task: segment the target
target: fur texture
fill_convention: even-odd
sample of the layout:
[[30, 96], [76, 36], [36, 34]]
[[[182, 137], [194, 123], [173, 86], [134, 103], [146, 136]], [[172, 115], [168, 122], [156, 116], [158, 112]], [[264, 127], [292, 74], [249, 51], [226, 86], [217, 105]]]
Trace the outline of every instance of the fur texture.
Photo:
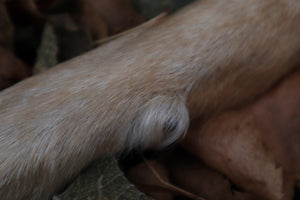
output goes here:
[[45, 73], [30, 78], [0, 93], [0, 196], [2, 200], [48, 199], [92, 161], [107, 153], [114, 153], [133, 148], [160, 147], [170, 144], [184, 135], [188, 128], [189, 121], [215, 111], [238, 105], [263, 92], [300, 62], [300, 0], [202, 0], [193, 4], [149, 27], [144, 27], [70, 61], [59, 65]]

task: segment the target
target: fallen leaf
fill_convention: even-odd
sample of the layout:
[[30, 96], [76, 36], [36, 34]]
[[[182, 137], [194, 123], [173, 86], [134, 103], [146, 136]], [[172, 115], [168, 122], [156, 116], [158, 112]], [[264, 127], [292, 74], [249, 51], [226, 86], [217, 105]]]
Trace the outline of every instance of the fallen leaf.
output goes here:
[[72, 14], [76, 22], [78, 22], [90, 35], [93, 40], [95, 40], [115, 34], [140, 24], [143, 20], [133, 9], [131, 4], [131, 0], [78, 0], [78, 7], [80, 8], [79, 12], [76, 12]]
[[55, 34], [54, 30], [51, 24], [47, 23], [46, 23], [44, 28], [44, 32], [43, 32], [40, 46], [38, 49], [36, 61], [33, 70], [34, 74], [37, 74], [43, 72], [57, 64], [58, 45], [57, 38]]
[[160, 14], [161, 13], [168, 11], [169, 12], [173, 12], [186, 5], [194, 1], [195, 0], [133, 0], [134, 7], [137, 9], [138, 13], [139, 13], [148, 20]]
[[14, 50], [13, 43], [13, 26], [11, 21], [7, 14], [6, 9], [3, 3], [0, 3], [0, 90], [4, 89], [27, 77], [31, 75], [31, 71], [20, 59], [16, 57], [13, 51]]
[[168, 170], [173, 183], [184, 189], [189, 191], [197, 195], [209, 200], [233, 200], [231, 184], [227, 178], [220, 173], [211, 168], [207, 166], [202, 162], [198, 159], [189, 154], [182, 149], [177, 149], [164, 158], [167, 165]]
[[30, 66], [34, 64], [36, 56], [36, 51], [39, 45], [42, 32], [45, 20], [45, 16], [41, 13], [40, 13], [33, 0], [7, 0], [5, 4], [11, 20], [14, 26], [13, 40], [14, 46], [14, 52], [17, 57]]
[[67, 12], [63, 14], [59, 14], [53, 15], [47, 17], [48, 23], [50, 24], [54, 31], [58, 47], [57, 58], [58, 62], [60, 62], [68, 60], [85, 52], [91, 49], [92, 49], [92, 42], [89, 37], [87, 33], [82, 29], [84, 28], [79, 27], [70, 16]]
[[287, 77], [275, 88], [250, 105], [240, 109], [225, 112], [217, 116], [211, 118], [203, 124], [192, 123], [192, 127], [183, 143], [184, 147], [201, 159], [209, 166], [226, 175], [236, 186], [252, 195], [256, 196], [256, 199], [281, 200], [288, 200], [292, 199], [295, 181], [299, 179], [300, 171], [300, 133], [299, 135], [300, 125], [300, 71], [298, 71]]
[[64, 192], [58, 195], [53, 197], [53, 200], [112, 200], [150, 200], [150, 198], [136, 189], [125, 177], [122, 171], [118, 168], [118, 164], [116, 159], [112, 156], [104, 157], [84, 171], [82, 172]]
[[8, 50], [4, 48], [0, 47], [0, 90], [4, 89], [31, 75], [31, 72], [29, 68], [11, 52]]
[[13, 22], [16, 24], [24, 26], [26, 25], [42, 23], [44, 16], [39, 10], [34, 1], [35, 0], [6, 0], [5, 4], [8, 11]]
[[[153, 173], [147, 164], [143, 162], [142, 162], [137, 165], [129, 169], [126, 173], [126, 177], [141, 191], [157, 200], [171, 200], [174, 198], [174, 194], [170, 191], [166, 189], [164, 185], [161, 182]], [[148, 162], [164, 181], [170, 183], [168, 172], [166, 168], [163, 164], [153, 160], [152, 161], [148, 161]]]
[[11, 21], [8, 15], [5, 7], [3, 3], [0, 3], [0, 46], [4, 48], [8, 49], [12, 51], [13, 49], [13, 26]]
[[35, 4], [40, 12], [45, 13], [52, 9], [63, 0], [34, 0]]

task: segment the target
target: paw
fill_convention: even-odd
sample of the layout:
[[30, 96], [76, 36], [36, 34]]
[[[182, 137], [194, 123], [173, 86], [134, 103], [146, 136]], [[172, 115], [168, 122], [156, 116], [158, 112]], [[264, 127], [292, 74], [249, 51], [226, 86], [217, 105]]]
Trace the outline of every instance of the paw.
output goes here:
[[140, 109], [134, 119], [131, 129], [128, 134], [126, 145], [128, 147], [134, 148], [137, 147], [142, 149], [149, 148], [162, 148], [173, 143], [177, 140], [185, 135], [188, 129], [189, 125], [189, 114], [184, 102], [185, 102], [183, 98], [179, 97], [158, 96], [153, 98], [144, 104]]

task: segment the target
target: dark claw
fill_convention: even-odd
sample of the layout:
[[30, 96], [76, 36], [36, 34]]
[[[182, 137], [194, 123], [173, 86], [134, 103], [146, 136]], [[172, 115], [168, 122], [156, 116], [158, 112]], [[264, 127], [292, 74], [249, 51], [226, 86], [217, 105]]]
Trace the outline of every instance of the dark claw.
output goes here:
[[178, 121], [177, 120], [169, 119], [164, 125], [163, 130], [166, 135], [167, 135], [175, 131], [178, 125]]

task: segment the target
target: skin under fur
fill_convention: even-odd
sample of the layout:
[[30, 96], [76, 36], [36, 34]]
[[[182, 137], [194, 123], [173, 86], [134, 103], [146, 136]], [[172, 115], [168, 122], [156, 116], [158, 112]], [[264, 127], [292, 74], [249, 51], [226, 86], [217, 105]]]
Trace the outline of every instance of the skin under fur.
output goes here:
[[28, 79], [0, 93], [0, 196], [2, 200], [33, 200], [48, 199], [92, 161], [107, 153], [113, 153], [134, 148], [162, 147], [172, 143], [184, 135], [188, 128], [189, 121], [215, 111], [238, 105], [261, 93], [300, 63], [300, 0], [204, 0], [196, 2], [173, 15], [165, 18], [150, 27], [144, 26], [137, 30], [70, 61], [59, 65], [46, 72]]

